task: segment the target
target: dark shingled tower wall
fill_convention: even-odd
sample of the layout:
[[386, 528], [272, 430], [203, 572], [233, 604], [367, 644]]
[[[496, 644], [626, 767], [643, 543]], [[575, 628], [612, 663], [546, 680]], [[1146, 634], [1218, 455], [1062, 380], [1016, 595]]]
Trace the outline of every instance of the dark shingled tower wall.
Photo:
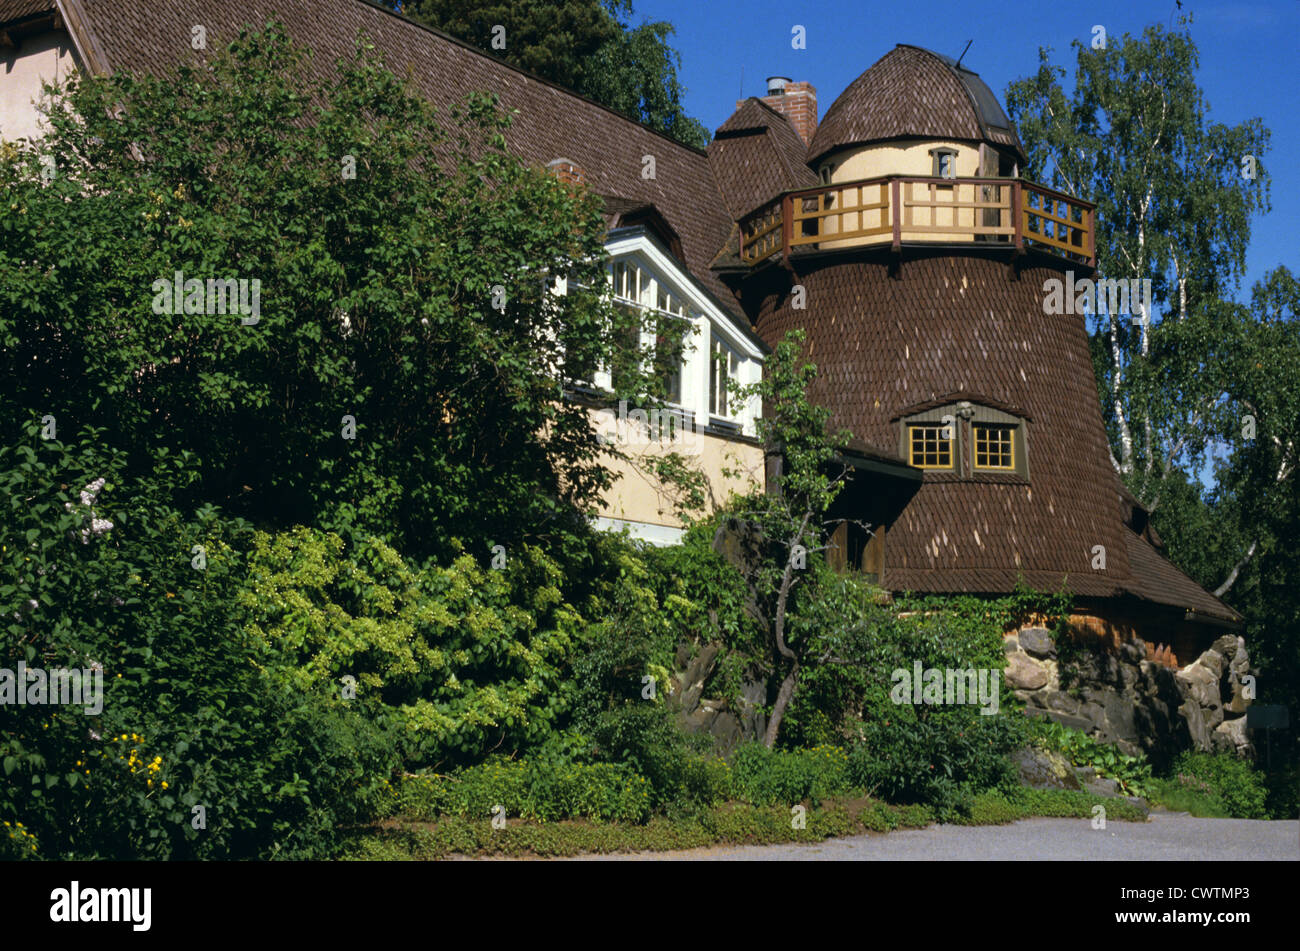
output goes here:
[[[796, 326], [807, 333], [807, 355], [820, 369], [814, 397], [834, 412], [834, 422], [873, 446], [895, 447], [899, 444], [898, 414], [904, 409], [956, 393], [1017, 408], [1028, 417], [1028, 449], [1032, 483], [1012, 474], [988, 473], [962, 478], [948, 472], [926, 471], [922, 488], [890, 531], [884, 584], [893, 589], [989, 592], [1011, 589], [1020, 573], [1033, 587], [1058, 589], [1064, 576], [1078, 595], [1112, 595], [1129, 574], [1128, 556], [1116, 510], [1117, 478], [1111, 470], [1082, 315], [1047, 316], [1043, 311], [1043, 281], [1063, 274], [1051, 266], [1028, 266], [1015, 278], [1005, 256], [955, 250], [916, 251], [905, 254], [892, 278], [888, 254], [828, 255], [794, 265], [808, 298], [805, 310], [793, 310], [788, 292], [794, 278], [772, 276], [751, 294], [758, 333], [772, 346]], [[1092, 548], [1106, 547], [1106, 571], [1092, 570]]]

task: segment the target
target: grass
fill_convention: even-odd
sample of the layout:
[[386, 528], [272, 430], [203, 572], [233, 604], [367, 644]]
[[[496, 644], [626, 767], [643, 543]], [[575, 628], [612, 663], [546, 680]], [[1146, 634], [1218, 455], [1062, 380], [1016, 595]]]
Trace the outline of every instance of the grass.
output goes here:
[[[707, 810], [688, 820], [657, 817], [642, 825], [575, 820], [547, 823], [511, 819], [503, 829], [493, 829], [491, 821], [449, 816], [430, 822], [396, 818], [355, 835], [344, 858], [375, 861], [444, 859], [453, 856], [526, 856], [549, 857], [605, 853], [678, 850], [713, 846], [815, 842], [834, 837], [924, 827], [933, 821], [933, 813], [924, 805], [894, 806], [873, 799], [827, 799], [817, 807], [806, 806], [804, 828], [795, 828], [789, 806], [756, 807], [732, 802]], [[1094, 805], [1104, 805], [1109, 820], [1144, 821], [1144, 813], [1124, 800], [1100, 798], [1080, 791], [1019, 789], [1009, 795], [987, 793], [974, 797], [962, 825], [1000, 824], [1037, 816], [1091, 819]]]
[[1151, 785], [1151, 794], [1152, 802], [1174, 812], [1186, 812], [1198, 818], [1233, 818], [1232, 814], [1218, 797], [1210, 793], [1191, 788], [1175, 779], [1155, 779]]

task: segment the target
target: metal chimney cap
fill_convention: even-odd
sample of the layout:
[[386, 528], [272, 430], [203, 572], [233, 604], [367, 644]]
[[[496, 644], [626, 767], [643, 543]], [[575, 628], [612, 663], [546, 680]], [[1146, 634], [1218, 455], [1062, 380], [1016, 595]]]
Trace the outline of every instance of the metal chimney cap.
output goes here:
[[785, 86], [792, 81], [789, 77], [779, 76], [771, 76], [766, 79], [768, 95], [780, 95], [784, 93]]

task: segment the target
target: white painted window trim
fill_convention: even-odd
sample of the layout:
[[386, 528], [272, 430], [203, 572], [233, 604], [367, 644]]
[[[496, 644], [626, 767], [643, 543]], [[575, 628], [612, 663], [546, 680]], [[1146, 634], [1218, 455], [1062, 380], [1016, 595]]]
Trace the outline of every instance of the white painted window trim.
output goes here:
[[[683, 304], [693, 332], [688, 336], [682, 376], [682, 407], [696, 414], [697, 419], [706, 423], [711, 417], [709, 401], [709, 364], [712, 339], [716, 336], [741, 356], [738, 378], [742, 384], [757, 383], [761, 378], [764, 354], [749, 336], [736, 327], [733, 317], [714, 304], [710, 297], [701, 290], [694, 278], [658, 247], [647, 235], [638, 234], [607, 241], [606, 246], [612, 265], [620, 262], [634, 264], [648, 272], [651, 280], [662, 281], [670, 294]], [[757, 400], [752, 400], [729, 419], [740, 424], [745, 435], [756, 436], [754, 421], [760, 410]], [[596, 386], [609, 390], [612, 385], [608, 371], [597, 371]], [[648, 290], [643, 295], [642, 305], [655, 309]], [[643, 338], [643, 345], [651, 342]]]

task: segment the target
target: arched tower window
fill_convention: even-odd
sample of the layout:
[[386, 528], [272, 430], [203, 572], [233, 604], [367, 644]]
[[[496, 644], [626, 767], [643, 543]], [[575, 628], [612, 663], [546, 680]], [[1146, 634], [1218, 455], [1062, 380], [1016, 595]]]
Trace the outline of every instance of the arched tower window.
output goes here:
[[955, 149], [949, 148], [937, 148], [929, 151], [932, 158], [932, 175], [939, 178], [952, 179], [956, 178], [956, 167], [957, 153]]

